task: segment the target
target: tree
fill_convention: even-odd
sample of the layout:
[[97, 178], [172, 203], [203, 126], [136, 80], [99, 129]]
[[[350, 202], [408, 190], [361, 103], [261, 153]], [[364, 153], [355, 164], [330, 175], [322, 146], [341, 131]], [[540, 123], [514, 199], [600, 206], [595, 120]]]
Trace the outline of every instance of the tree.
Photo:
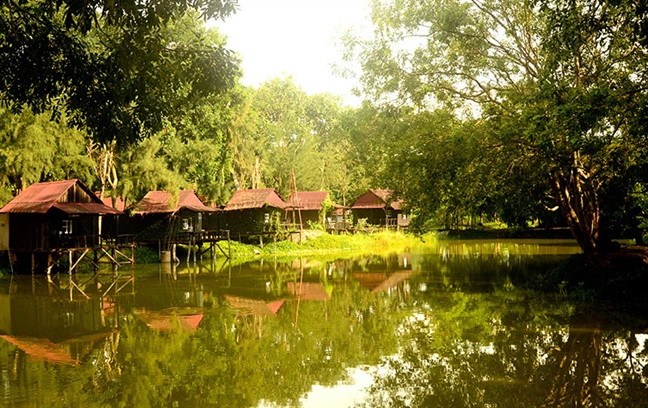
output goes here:
[[202, 96], [222, 92], [233, 86], [239, 71], [237, 58], [219, 41], [213, 41], [204, 28], [193, 30], [183, 41], [165, 36], [165, 26], [189, 13], [199, 14], [204, 18], [224, 18], [235, 11], [236, 1], [227, 0], [118, 2], [102, 0], [80, 2], [69, 0], [54, 2], [43, 0], [20, 1], [7, 0], [0, 2], [0, 69], [3, 73], [0, 84], [4, 102], [16, 113], [28, 105], [36, 114], [52, 108], [54, 118], [59, 118], [62, 112], [66, 113], [70, 124], [87, 129], [96, 142], [109, 143], [114, 139], [121, 143], [133, 142], [161, 130], [164, 117]]
[[94, 179], [91, 171], [92, 161], [85, 153], [86, 135], [81, 132], [67, 127], [65, 117], [62, 116], [60, 124], [49, 121], [49, 113], [35, 115], [27, 107], [19, 114], [14, 114], [5, 108], [0, 108], [0, 172], [1, 176], [0, 181], [0, 200], [6, 203], [11, 200], [13, 192], [22, 190], [36, 182], [75, 178], [79, 178], [89, 183]]
[[533, 168], [542, 172], [557, 206], [561, 209], [574, 236], [592, 261], [606, 246], [608, 237], [601, 233], [607, 226], [604, 201], [619, 198], [601, 196], [607, 184], [617, 177], [626, 178], [637, 173], [633, 169], [640, 165], [645, 147], [643, 127], [638, 125], [645, 116], [645, 47], [637, 33], [635, 9], [628, 3], [592, 0], [573, 2], [495, 0], [447, 1], [377, 1], [373, 3], [374, 38], [366, 41], [347, 36], [347, 59], [360, 62], [362, 69], [361, 80], [365, 94], [380, 103], [395, 102], [425, 110], [444, 104], [464, 116], [471, 115], [482, 119], [491, 129], [487, 143], [489, 153], [510, 167]]
[[317, 139], [311, 131], [313, 130], [306, 109], [309, 97], [306, 93], [293, 82], [292, 78], [275, 78], [263, 84], [254, 93], [252, 105], [259, 116], [257, 137], [263, 141], [265, 149], [262, 159], [264, 184], [275, 187], [282, 196], [287, 197], [290, 193], [291, 175], [294, 170], [298, 189], [315, 190], [318, 186], [317, 170], [320, 166], [321, 158], [317, 150]]
[[186, 179], [169, 169], [168, 162], [163, 153], [163, 146], [158, 134], [120, 153], [117, 159], [120, 182], [117, 192], [112, 196], [121, 196], [124, 201], [125, 206], [140, 199], [148, 192], [154, 190], [162, 190], [176, 192], [187, 185]]

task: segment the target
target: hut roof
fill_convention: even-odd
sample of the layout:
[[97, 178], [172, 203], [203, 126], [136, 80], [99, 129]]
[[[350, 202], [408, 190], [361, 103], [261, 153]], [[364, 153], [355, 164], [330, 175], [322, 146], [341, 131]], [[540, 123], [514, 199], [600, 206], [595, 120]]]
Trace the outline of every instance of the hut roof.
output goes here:
[[238, 315], [243, 316], [251, 315], [256, 316], [275, 316], [283, 304], [285, 300], [279, 300], [274, 302], [268, 303], [261, 300], [252, 299], [226, 295], [225, 297], [232, 308], [236, 310]]
[[307, 282], [301, 282], [297, 283], [293, 282], [288, 282], [287, 284], [289, 291], [291, 294], [304, 300], [330, 300], [330, 295], [325, 291], [323, 283]]
[[[0, 213], [38, 213], [43, 214], [48, 212], [52, 208], [56, 208], [69, 214], [91, 214], [95, 215], [116, 214], [121, 214], [121, 212], [111, 207], [104, 205], [101, 200], [78, 179], [60, 181], [35, 183], [31, 185], [0, 210]], [[86, 192], [84, 199], [91, 200], [88, 202], [70, 202], [68, 192], [75, 186]]]
[[[384, 208], [392, 197], [394, 191], [392, 190], [369, 189], [369, 191], [358, 198], [351, 207], [353, 209], [373, 209]], [[390, 207], [396, 210], [400, 210], [402, 207], [402, 200], [399, 199], [389, 202]]]
[[198, 309], [190, 308], [172, 308], [159, 311], [152, 311], [144, 310], [137, 312], [137, 316], [152, 329], [162, 331], [172, 331], [178, 327], [184, 331], [195, 331], [205, 315]]
[[167, 191], [150, 191], [143, 197], [141, 201], [136, 204], [133, 212], [136, 214], [149, 214], [154, 213], [165, 214], [174, 213], [183, 209], [187, 209], [196, 212], [214, 212], [218, 209], [204, 205], [193, 190], [180, 190], [178, 196], [177, 203], [174, 203], [174, 199], [173, 194]]
[[1, 338], [17, 347], [27, 354], [39, 360], [46, 361], [50, 363], [76, 366], [80, 363], [77, 359], [73, 358], [69, 352], [58, 345], [47, 339], [34, 338], [30, 337], [21, 337], [6, 335], [0, 335]]
[[298, 208], [304, 210], [321, 210], [323, 202], [325, 201], [329, 194], [328, 192], [324, 191], [304, 191], [302, 192], [294, 192], [291, 196], [288, 201], [288, 206]]
[[412, 276], [412, 271], [405, 270], [403, 271], [397, 271], [389, 276], [385, 273], [353, 273], [353, 277], [363, 286], [369, 289], [373, 293], [384, 291], [396, 286], [403, 281], [408, 279]]
[[224, 208], [227, 211], [264, 208], [262, 207], [267, 206], [283, 209], [286, 207], [286, 203], [278, 196], [274, 188], [266, 188], [264, 189], [259, 189], [237, 190]]
[[[113, 198], [110, 196], [105, 196], [102, 200], [105, 205], [115, 208], [121, 211], [124, 211], [125, 207], [125, 203], [121, 197], [117, 197], [116, 201], [116, 205], [113, 205]], [[100, 193], [96, 192], [95, 194], [99, 197]]]

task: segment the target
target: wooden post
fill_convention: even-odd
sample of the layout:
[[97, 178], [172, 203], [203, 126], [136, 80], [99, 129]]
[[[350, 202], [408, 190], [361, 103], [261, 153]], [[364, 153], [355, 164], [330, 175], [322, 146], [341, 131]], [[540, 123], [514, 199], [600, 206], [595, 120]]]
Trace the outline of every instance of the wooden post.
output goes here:
[[228, 259], [232, 260], [231, 259], [231, 245], [230, 236], [230, 232], [228, 229], [227, 233], [228, 247]]

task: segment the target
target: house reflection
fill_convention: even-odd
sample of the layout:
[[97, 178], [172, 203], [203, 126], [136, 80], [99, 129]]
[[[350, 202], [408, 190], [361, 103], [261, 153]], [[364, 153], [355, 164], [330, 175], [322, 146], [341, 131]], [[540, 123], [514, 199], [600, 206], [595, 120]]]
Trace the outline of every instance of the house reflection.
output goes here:
[[[98, 279], [82, 283], [70, 281], [60, 281], [36, 277], [17, 277], [0, 284], [0, 338], [14, 345], [32, 358], [52, 363], [74, 365], [95, 348], [96, 344], [117, 331], [117, 318], [114, 286], [107, 286]], [[101, 292], [99, 288], [109, 288], [112, 295], [108, 296], [108, 292]], [[75, 295], [70, 295], [74, 291]]]

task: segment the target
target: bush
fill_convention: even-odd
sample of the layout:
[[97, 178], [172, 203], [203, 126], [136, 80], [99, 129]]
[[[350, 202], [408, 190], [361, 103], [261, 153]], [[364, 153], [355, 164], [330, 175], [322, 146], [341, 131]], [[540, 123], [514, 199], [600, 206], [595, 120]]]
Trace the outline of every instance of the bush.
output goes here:
[[150, 247], [136, 247], [134, 255], [136, 264], [140, 264], [155, 263], [159, 263], [160, 261], [158, 250]]

